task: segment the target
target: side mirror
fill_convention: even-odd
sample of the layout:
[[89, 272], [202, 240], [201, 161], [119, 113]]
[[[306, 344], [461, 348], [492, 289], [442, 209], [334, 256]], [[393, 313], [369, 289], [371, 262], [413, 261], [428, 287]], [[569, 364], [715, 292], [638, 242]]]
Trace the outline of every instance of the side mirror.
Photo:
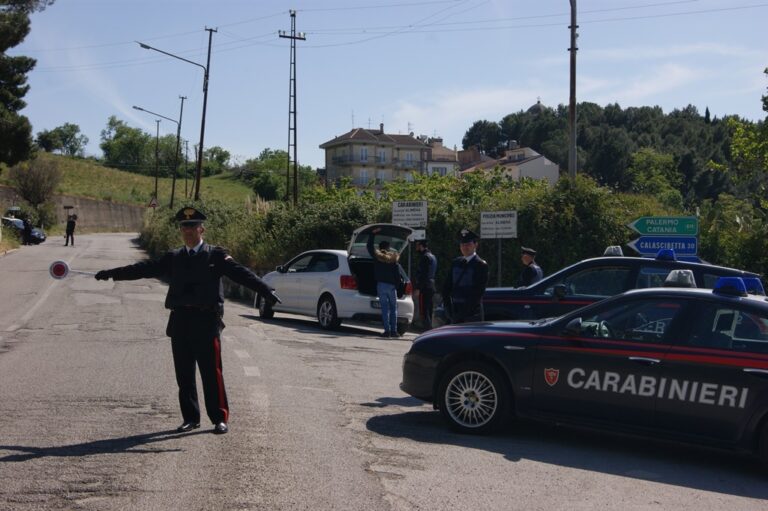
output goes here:
[[276, 268], [276, 271], [280, 273], [285, 273], [286, 271], [284, 266], [280, 265], [279, 264]]
[[581, 334], [582, 326], [582, 317], [577, 317], [568, 322], [564, 330], [564, 334], [572, 336], [577, 336]]
[[562, 299], [566, 296], [567, 292], [567, 287], [563, 284], [558, 284], [554, 286], [553, 291], [553, 296], [557, 299]]

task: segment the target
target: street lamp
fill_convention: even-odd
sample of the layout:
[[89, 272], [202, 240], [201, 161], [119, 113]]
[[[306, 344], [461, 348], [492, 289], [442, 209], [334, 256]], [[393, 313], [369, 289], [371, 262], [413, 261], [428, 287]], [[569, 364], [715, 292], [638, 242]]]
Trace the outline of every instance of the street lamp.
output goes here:
[[203, 95], [203, 103], [199, 149], [199, 156], [197, 161], [195, 191], [195, 200], [199, 200], [199, 193], [203, 155], [203, 150], [207, 102], [212, 38], [212, 33], [218, 31], [215, 29], [206, 28], [204, 29], [209, 32], [208, 50], [207, 57], [207, 62], [206, 66], [165, 51], [161, 50], [140, 42], [136, 41], [142, 49], [152, 50], [197, 66], [204, 70]]
[[178, 96], [181, 100], [181, 106], [179, 120], [177, 121], [173, 119], [154, 112], [149, 111], [143, 108], [134, 105], [133, 108], [137, 110], [145, 112], [170, 121], [176, 123], [177, 127], [177, 141], [176, 146], [172, 179], [172, 192], [169, 206], [172, 210], [175, 196], [175, 184], [179, 161], [180, 145], [180, 135], [184, 101], [187, 98], [183, 96]]

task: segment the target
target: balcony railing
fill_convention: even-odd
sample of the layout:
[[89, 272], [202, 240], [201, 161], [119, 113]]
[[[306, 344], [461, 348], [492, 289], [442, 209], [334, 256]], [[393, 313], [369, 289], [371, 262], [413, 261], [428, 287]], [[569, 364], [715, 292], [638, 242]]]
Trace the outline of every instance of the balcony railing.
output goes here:
[[334, 165], [356, 165], [363, 164], [361, 165], [370, 164], [385, 165], [389, 162], [385, 156], [384, 158], [377, 156], [362, 157], [354, 155], [344, 155], [333, 157], [331, 160]]

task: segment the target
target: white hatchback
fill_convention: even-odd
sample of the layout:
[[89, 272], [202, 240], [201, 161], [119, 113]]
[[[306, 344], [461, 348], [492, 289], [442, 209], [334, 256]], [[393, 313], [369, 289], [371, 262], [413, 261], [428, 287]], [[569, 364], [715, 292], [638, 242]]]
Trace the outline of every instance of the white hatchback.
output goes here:
[[[382, 241], [389, 241], [390, 248], [402, 254], [412, 230], [407, 227], [391, 224], [370, 224], [354, 231], [347, 251], [331, 249], [312, 250], [301, 253], [261, 278], [274, 289], [282, 302], [270, 307], [261, 296], [256, 296], [255, 303], [261, 318], [271, 319], [277, 311], [316, 317], [322, 329], [335, 329], [344, 321], [368, 323], [382, 325], [381, 306], [377, 296], [373, 268], [373, 261], [365, 247], [373, 228], [381, 228], [374, 238], [375, 247]], [[406, 282], [405, 291], [397, 301], [398, 333], [402, 335], [408, 328], [413, 319], [414, 309], [411, 284], [403, 270], [402, 275]]]

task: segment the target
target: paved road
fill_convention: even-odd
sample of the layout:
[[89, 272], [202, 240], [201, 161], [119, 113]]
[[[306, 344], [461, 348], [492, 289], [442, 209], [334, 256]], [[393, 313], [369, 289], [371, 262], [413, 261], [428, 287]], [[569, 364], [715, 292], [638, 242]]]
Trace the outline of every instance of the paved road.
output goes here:
[[79, 236], [77, 248], [60, 247], [53, 239], [40, 246], [25, 247], [0, 258], [0, 510], [64, 509], [107, 510], [311, 509], [316, 510], [504, 509], [755, 510], [768, 508], [768, 477], [750, 460], [714, 451], [529, 424], [516, 424], [506, 433], [491, 437], [462, 436], [447, 431], [436, 412], [399, 392], [401, 360], [412, 339], [381, 340], [376, 329], [345, 327], [334, 333], [321, 332], [312, 320], [280, 315], [264, 323], [245, 304], [227, 303], [223, 360], [232, 413], [229, 435], [213, 436], [209, 425], [183, 436], [173, 431], [180, 422], [168, 339], [164, 335], [166, 315], [162, 308], [166, 285], [154, 280], [112, 283], [76, 275], [54, 282], [46, 272], [51, 260], [65, 259], [76, 269], [95, 270], [128, 263], [144, 257], [127, 234]]

